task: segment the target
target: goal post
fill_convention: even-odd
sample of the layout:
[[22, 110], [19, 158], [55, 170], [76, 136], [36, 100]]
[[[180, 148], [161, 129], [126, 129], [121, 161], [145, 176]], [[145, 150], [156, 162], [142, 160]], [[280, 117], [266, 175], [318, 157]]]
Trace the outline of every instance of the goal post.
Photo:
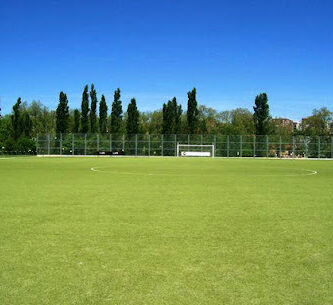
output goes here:
[[192, 144], [183, 144], [177, 143], [177, 157], [215, 157], [215, 145], [213, 144], [209, 145], [205, 144], [197, 144], [199, 145]]

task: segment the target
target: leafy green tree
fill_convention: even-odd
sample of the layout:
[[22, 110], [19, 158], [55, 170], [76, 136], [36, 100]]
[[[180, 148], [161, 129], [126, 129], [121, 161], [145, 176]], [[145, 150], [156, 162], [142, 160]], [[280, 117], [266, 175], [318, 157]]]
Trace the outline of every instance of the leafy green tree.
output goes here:
[[107, 113], [108, 109], [105, 97], [106, 96], [102, 95], [99, 107], [99, 124], [100, 132], [102, 133], [106, 133], [107, 131]]
[[313, 110], [312, 115], [302, 120], [302, 128], [303, 132], [305, 135], [314, 136], [326, 136], [330, 135], [333, 131], [333, 114], [330, 110], [325, 107], [321, 107], [323, 108]]
[[22, 104], [21, 98], [18, 98], [17, 102], [14, 104], [13, 109], [13, 113], [11, 117], [12, 127], [12, 136], [14, 140], [17, 140], [20, 136], [22, 133], [21, 110], [21, 102]]
[[56, 112], [52, 110], [50, 112], [47, 107], [44, 107], [43, 112], [42, 120], [45, 132], [48, 133], [54, 133], [56, 129]]
[[255, 131], [256, 135], [264, 135], [268, 134], [270, 125], [270, 121], [271, 119], [269, 111], [268, 98], [266, 93], [262, 93], [258, 95], [257, 95], [255, 99], [255, 106], [253, 107], [254, 111], [253, 117], [255, 126]]
[[17, 141], [15, 148], [16, 149], [21, 153], [32, 153], [36, 151], [36, 144], [30, 137], [22, 135]]
[[[29, 140], [32, 130], [32, 121], [26, 107], [25, 103], [22, 104], [21, 98], [18, 98], [17, 102], [13, 105], [13, 112], [10, 117], [11, 127], [11, 134], [5, 141], [5, 145], [6, 151], [15, 151], [19, 150], [21, 152], [26, 151], [17, 145], [21, 142], [28, 142], [25, 140]], [[0, 130], [2, 133], [2, 127]]]
[[127, 121], [126, 128], [127, 134], [136, 134], [138, 133], [139, 121], [139, 111], [138, 111], [135, 98], [132, 98], [130, 104], [128, 105], [127, 112]]
[[75, 109], [74, 112], [74, 120], [73, 129], [73, 133], [78, 133], [80, 128], [80, 111], [77, 109]]
[[96, 112], [97, 108], [97, 94], [93, 83], [91, 86], [90, 94], [91, 102], [91, 107], [89, 117], [90, 115], [90, 130], [92, 133], [96, 133], [98, 131], [97, 118]]
[[89, 130], [89, 100], [88, 89], [88, 85], [86, 85], [82, 94], [81, 113], [81, 132], [83, 133], [87, 133]]
[[6, 149], [6, 145], [5, 144], [7, 141], [7, 139], [11, 138], [12, 129], [11, 116], [9, 115], [3, 115], [0, 121], [0, 150], [1, 152], [3, 146], [5, 150]]
[[161, 110], [153, 111], [153, 112], [149, 111], [140, 113], [139, 118], [139, 133], [148, 134], [146, 133], [153, 134], [161, 134], [162, 132], [163, 116]]
[[32, 136], [37, 136], [37, 134], [41, 134], [45, 132], [45, 130], [42, 122], [43, 112], [43, 105], [38, 101], [32, 101], [30, 105], [28, 106], [27, 111], [29, 113], [31, 121], [32, 121]]
[[198, 125], [199, 120], [198, 119], [199, 114], [197, 101], [196, 98], [196, 90], [194, 87], [193, 90], [188, 92], [188, 96], [187, 113], [187, 121], [188, 131], [190, 134], [194, 134], [197, 131]]
[[56, 110], [56, 132], [59, 133], [66, 133], [68, 129], [69, 117], [69, 110], [67, 97], [65, 93], [61, 91], [59, 95], [59, 103]]
[[22, 115], [21, 121], [22, 127], [22, 133], [25, 137], [29, 138], [31, 137], [32, 127], [32, 120], [31, 120], [28, 112], [26, 111], [24, 111]]
[[199, 112], [200, 132], [200, 133], [215, 134], [219, 132], [220, 123], [221, 119], [218, 112], [214, 109], [201, 104], [198, 108]]
[[47, 107], [42, 105], [39, 101], [33, 101], [26, 109], [26, 110], [29, 114], [30, 118], [32, 122], [32, 131], [31, 135], [35, 138], [38, 134], [49, 133], [54, 133], [56, 130], [56, 111], [50, 111]]
[[115, 89], [114, 98], [114, 102], [112, 103], [111, 118], [111, 125], [110, 132], [113, 133], [119, 133], [121, 127], [122, 121], [122, 103], [120, 99], [120, 91], [119, 87], [116, 91]]
[[251, 112], [247, 109], [243, 108], [237, 108], [231, 111], [231, 123], [234, 130], [233, 134], [244, 135], [250, 135], [254, 134], [254, 125], [253, 116]]

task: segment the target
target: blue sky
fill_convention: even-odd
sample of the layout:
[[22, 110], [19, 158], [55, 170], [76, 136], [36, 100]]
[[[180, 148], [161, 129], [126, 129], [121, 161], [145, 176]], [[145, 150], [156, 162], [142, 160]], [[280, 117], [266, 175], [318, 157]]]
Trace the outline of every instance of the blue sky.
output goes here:
[[143, 0], [73, 1], [15, 1], [0, 0], [0, 95], [3, 112], [8, 113], [18, 96], [27, 101], [38, 100], [52, 109], [56, 108], [59, 93], [62, 89], [68, 95], [71, 108], [80, 107], [82, 87], [87, 83], [94, 83], [99, 95], [105, 93], [110, 108], [114, 89], [120, 87], [125, 108], [132, 96], [136, 97], [139, 109], [143, 111], [161, 108], [162, 103], [175, 96], [186, 107], [187, 93], [193, 86], [197, 88], [198, 102], [222, 111], [240, 107], [252, 108], [255, 95], [261, 92], [268, 93], [272, 116], [288, 117], [298, 120], [311, 113], [312, 109], [325, 106], [333, 110], [333, 2], [324, 0], [234, 1]]

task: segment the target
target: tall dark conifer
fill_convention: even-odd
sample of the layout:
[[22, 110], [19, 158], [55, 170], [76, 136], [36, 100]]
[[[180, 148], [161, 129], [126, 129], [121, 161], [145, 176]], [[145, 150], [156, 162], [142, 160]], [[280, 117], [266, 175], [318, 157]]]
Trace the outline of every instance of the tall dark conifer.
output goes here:
[[67, 97], [65, 93], [61, 91], [59, 95], [59, 103], [56, 110], [56, 132], [59, 133], [64, 133], [66, 132], [68, 128], [69, 112], [68, 101]]
[[99, 107], [99, 123], [100, 133], [106, 133], [107, 131], [107, 113], [108, 109], [104, 94], [102, 95]]
[[[176, 102], [174, 107], [175, 115], [175, 128], [174, 133], [177, 134], [181, 132], [181, 123], [182, 109], [181, 105], [177, 105], [177, 103]], [[174, 98], [175, 100], [177, 99], [175, 98]]]
[[162, 111], [163, 115], [163, 122], [162, 127], [163, 134], [176, 134], [180, 132], [181, 122], [181, 116], [182, 112], [181, 105], [177, 105], [177, 101], [175, 96], [171, 101], [170, 99], [166, 105], [164, 102]]
[[114, 102], [112, 103], [111, 118], [111, 125], [110, 132], [113, 133], [119, 133], [121, 127], [122, 119], [122, 103], [120, 99], [120, 91], [119, 87], [116, 91], [115, 89], [114, 98]]
[[266, 135], [269, 131], [269, 126], [270, 116], [269, 111], [268, 98], [266, 93], [262, 93], [258, 95], [257, 95], [255, 99], [255, 106], [253, 107], [254, 111], [253, 117], [255, 126], [255, 129], [256, 135]]
[[135, 98], [132, 98], [127, 110], [127, 123], [126, 128], [127, 134], [136, 134], [138, 133], [139, 119], [139, 111], [138, 111]]
[[12, 136], [14, 140], [17, 140], [20, 136], [22, 132], [21, 115], [21, 102], [22, 104], [21, 98], [18, 98], [17, 102], [14, 104], [13, 109], [13, 114], [11, 115], [12, 131]]
[[193, 90], [188, 92], [187, 119], [188, 131], [190, 134], [194, 134], [197, 130], [198, 126], [198, 118], [199, 114], [197, 101], [196, 98], [196, 90], [194, 87]]
[[170, 134], [170, 129], [169, 127], [170, 125], [168, 111], [168, 106], [165, 102], [163, 105], [162, 112], [162, 120], [163, 118], [162, 127], [162, 133], [165, 134]]
[[89, 100], [88, 89], [88, 85], [86, 85], [82, 94], [81, 113], [81, 132], [83, 133], [87, 133], [89, 130]]
[[75, 109], [74, 112], [74, 120], [73, 131], [74, 133], [78, 133], [80, 129], [80, 111], [77, 109]]
[[95, 133], [98, 132], [97, 117], [96, 113], [97, 107], [97, 94], [95, 89], [94, 84], [91, 84], [90, 96], [91, 102], [91, 107], [89, 116], [90, 118], [90, 129], [91, 133]]

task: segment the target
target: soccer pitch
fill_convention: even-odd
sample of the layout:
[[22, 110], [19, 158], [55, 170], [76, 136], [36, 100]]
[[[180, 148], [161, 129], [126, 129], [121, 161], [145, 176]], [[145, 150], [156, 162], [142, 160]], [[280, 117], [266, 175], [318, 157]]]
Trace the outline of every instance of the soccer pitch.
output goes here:
[[16, 158], [0, 159], [0, 304], [175, 304], [314, 304], [323, 305], [333, 304], [333, 161], [225, 159], [197, 158], [93, 158]]

